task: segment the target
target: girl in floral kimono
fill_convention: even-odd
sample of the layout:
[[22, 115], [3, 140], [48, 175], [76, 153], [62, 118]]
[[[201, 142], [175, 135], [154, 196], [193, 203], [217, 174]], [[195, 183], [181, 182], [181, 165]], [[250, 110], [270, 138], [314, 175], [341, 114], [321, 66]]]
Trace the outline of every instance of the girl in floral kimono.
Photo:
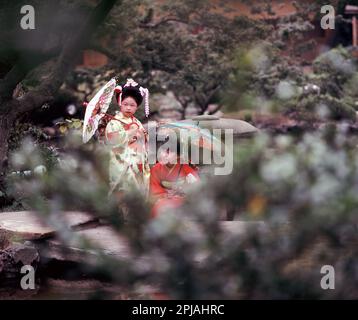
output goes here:
[[150, 169], [148, 161], [147, 144], [148, 140], [147, 133], [141, 123], [134, 115], [145, 97], [145, 110], [147, 115], [149, 113], [148, 98], [148, 90], [141, 87], [131, 79], [128, 79], [126, 85], [115, 87], [115, 94], [120, 110], [108, 123], [105, 129], [105, 144], [111, 147], [110, 154], [109, 176], [110, 182], [110, 193], [116, 192], [120, 196], [123, 192], [140, 191], [147, 197], [149, 186]]

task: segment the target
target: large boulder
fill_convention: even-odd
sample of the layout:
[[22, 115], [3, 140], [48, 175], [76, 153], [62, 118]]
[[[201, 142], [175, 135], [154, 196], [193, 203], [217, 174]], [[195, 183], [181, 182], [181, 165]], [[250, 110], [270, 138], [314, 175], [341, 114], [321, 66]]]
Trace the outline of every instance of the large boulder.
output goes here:
[[9, 284], [13, 281], [19, 282], [16, 280], [20, 278], [24, 275], [21, 272], [21, 268], [24, 266], [32, 266], [35, 270], [39, 264], [40, 258], [39, 254], [36, 248], [28, 244], [25, 245], [21, 244], [13, 244], [4, 250], [0, 250], [0, 287], [5, 284]]
[[[0, 214], [0, 239], [2, 243], [9, 243], [15, 241], [33, 240], [51, 237], [55, 235], [56, 229], [65, 227], [69, 229], [76, 229], [94, 222], [97, 220], [85, 212], [60, 212], [50, 217], [51, 225], [47, 223], [46, 219], [41, 219], [39, 215], [34, 212], [26, 211], [20, 211], [18, 212], [6, 212]], [[5, 248], [5, 245], [1, 246]]]

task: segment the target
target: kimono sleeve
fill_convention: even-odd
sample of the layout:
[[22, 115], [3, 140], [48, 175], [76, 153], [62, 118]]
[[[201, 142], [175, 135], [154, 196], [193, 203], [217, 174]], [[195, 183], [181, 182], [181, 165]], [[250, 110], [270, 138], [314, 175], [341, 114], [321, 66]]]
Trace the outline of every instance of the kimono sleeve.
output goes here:
[[197, 170], [194, 169], [188, 165], [185, 165], [184, 170], [185, 175], [186, 179], [186, 182], [190, 184], [195, 183], [200, 181], [200, 178], [198, 174]]
[[156, 197], [164, 195], [167, 193], [166, 189], [161, 185], [160, 174], [160, 167], [157, 165], [156, 165], [152, 167], [150, 177], [150, 192], [152, 195], [152, 196]]
[[118, 121], [114, 120], [111, 120], [107, 125], [105, 131], [105, 143], [108, 145], [116, 146], [125, 144], [128, 140], [128, 135], [122, 124]]

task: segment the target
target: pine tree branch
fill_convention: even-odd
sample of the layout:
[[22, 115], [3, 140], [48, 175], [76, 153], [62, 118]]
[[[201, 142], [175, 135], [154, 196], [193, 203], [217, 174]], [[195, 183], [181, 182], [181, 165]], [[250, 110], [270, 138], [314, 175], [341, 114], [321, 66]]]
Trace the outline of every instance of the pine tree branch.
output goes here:
[[49, 77], [37, 88], [29, 92], [20, 98], [18, 99], [19, 103], [19, 108], [15, 111], [19, 114], [31, 111], [52, 100], [57, 91], [60, 87], [69, 71], [75, 66], [77, 58], [78, 58], [81, 52], [87, 45], [90, 37], [107, 16], [112, 8], [118, 0], [102, 0], [93, 10], [88, 19], [81, 29], [71, 38], [65, 44], [59, 57], [55, 67]]

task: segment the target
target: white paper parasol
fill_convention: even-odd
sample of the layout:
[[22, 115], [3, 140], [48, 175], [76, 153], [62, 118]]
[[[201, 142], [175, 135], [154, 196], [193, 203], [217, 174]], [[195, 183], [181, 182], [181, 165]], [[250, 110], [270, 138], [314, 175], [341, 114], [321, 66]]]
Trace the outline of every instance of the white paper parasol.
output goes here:
[[113, 97], [115, 86], [116, 88], [116, 81], [113, 77], [107, 84], [103, 86], [91, 100], [87, 105], [84, 119], [83, 128], [83, 142], [87, 143], [95, 133], [98, 127], [100, 121], [105, 115], [108, 109]]

